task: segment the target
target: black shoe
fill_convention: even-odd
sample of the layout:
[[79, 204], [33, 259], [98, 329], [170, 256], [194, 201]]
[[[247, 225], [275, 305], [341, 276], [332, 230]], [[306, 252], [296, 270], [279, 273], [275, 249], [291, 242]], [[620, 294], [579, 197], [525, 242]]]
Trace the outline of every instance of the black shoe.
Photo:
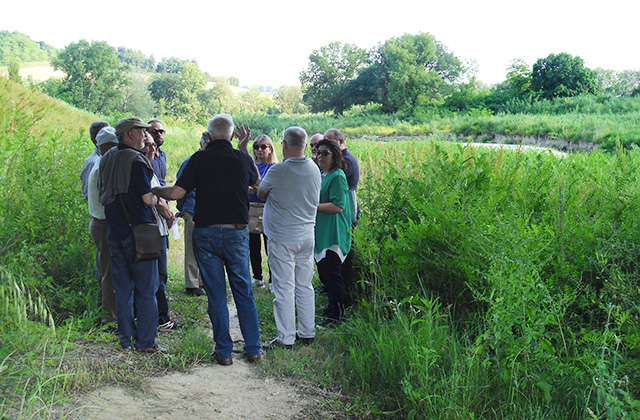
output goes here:
[[310, 338], [304, 337], [300, 337], [296, 332], [296, 342], [300, 342], [303, 345], [307, 346], [313, 343], [314, 339], [314, 337], [308, 337]]
[[289, 345], [285, 344], [277, 338], [276, 338], [267, 343], [262, 345], [262, 348], [266, 351], [267, 351], [275, 349], [280, 348], [288, 350], [292, 350], [293, 346], [294, 345]]
[[200, 288], [186, 288], [185, 291], [186, 294], [190, 296], [201, 296], [205, 295], [205, 292]]

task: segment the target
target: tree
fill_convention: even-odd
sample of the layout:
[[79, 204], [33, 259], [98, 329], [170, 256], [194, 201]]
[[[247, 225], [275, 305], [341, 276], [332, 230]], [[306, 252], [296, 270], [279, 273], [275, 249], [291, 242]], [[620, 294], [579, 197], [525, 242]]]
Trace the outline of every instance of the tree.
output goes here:
[[284, 85], [277, 89], [274, 95], [274, 103], [279, 112], [287, 114], [302, 113], [306, 112], [307, 108], [303, 103], [302, 86], [288, 86]]
[[57, 57], [52, 60], [52, 64], [56, 70], [61, 70], [66, 73], [58, 94], [62, 99], [79, 108], [98, 113], [108, 113], [119, 109], [122, 96], [122, 90], [129, 82], [126, 72], [127, 68], [119, 61], [114, 48], [102, 41], [96, 41], [89, 43], [85, 39], [76, 43], [72, 43], [58, 53]]
[[584, 93], [593, 94], [599, 91], [596, 81], [596, 75], [594, 71], [584, 67], [584, 61], [578, 56], [574, 57], [566, 53], [559, 54], [551, 54], [547, 57], [538, 60], [533, 66], [531, 85], [532, 90], [540, 92], [545, 99], [553, 99], [559, 97], [565, 97], [576, 96]]
[[333, 111], [339, 115], [346, 108], [344, 94], [346, 88], [351, 81], [356, 79], [360, 71], [366, 67], [368, 55], [367, 51], [352, 44], [334, 42], [313, 51], [309, 58], [309, 67], [301, 72], [300, 79], [304, 92], [303, 96], [305, 103], [309, 104], [313, 112]]
[[204, 113], [208, 116], [202, 119], [204, 123], [212, 115], [224, 112], [232, 114], [239, 110], [239, 106], [235, 98], [232, 90], [227, 79], [220, 77], [214, 78], [212, 87], [199, 93], [198, 97], [204, 108]]
[[531, 93], [531, 86], [532, 72], [524, 60], [515, 58], [507, 69], [507, 77], [505, 83], [505, 85], [511, 96], [521, 98]]
[[12, 60], [8, 67], [8, 78], [13, 81], [17, 83], [21, 83], [22, 81], [21, 77], [19, 73], [20, 68], [20, 64], [18, 60]]
[[132, 72], [130, 75], [131, 83], [130, 85], [123, 89], [123, 102], [121, 112], [136, 115], [144, 120], [153, 117], [156, 113], [156, 103], [152, 97], [148, 88], [149, 86], [149, 75], [145, 74]]
[[463, 67], [461, 61], [450, 52], [429, 33], [420, 33], [416, 35], [406, 34], [401, 37], [388, 40], [381, 48], [381, 56], [387, 72], [388, 82], [386, 102], [385, 107], [394, 111], [402, 109], [410, 111], [422, 106], [431, 106], [441, 104], [455, 81], [463, 74]]
[[156, 67], [156, 73], [171, 73], [178, 74], [182, 72], [183, 67], [185, 63], [190, 63], [198, 65], [195, 60], [189, 61], [174, 57], [164, 58], [160, 61]]
[[117, 55], [121, 63], [128, 65], [132, 70], [144, 72], [153, 72], [155, 68], [155, 61], [152, 55], [148, 57], [141, 52], [120, 46], [117, 51]]
[[640, 85], [640, 71], [634, 70], [626, 70], [621, 72], [617, 72], [613, 70], [608, 70], [600, 68], [595, 68], [596, 80], [601, 92], [618, 97], [625, 97], [632, 96], [634, 91], [637, 90]]
[[155, 75], [149, 86], [152, 98], [158, 102], [158, 112], [164, 115], [169, 114], [179, 119], [195, 121], [203, 111], [203, 105], [199, 99], [199, 93], [205, 88], [208, 81], [208, 77], [196, 64], [189, 62], [183, 62], [180, 73], [163, 73]]
[[251, 87], [250, 89], [240, 93], [238, 100], [241, 112], [248, 113], [255, 113], [268, 112], [274, 108], [274, 102], [270, 95], [263, 94], [257, 87]]
[[351, 104], [364, 104], [368, 102], [381, 103], [383, 111], [391, 113], [400, 110], [411, 112], [421, 107], [442, 104], [445, 98], [453, 91], [455, 82], [464, 74], [465, 69], [461, 61], [441, 43], [428, 33], [420, 33], [416, 35], [406, 34], [398, 38], [389, 39], [370, 53], [370, 63], [367, 69], [361, 70], [358, 78], [346, 89]]

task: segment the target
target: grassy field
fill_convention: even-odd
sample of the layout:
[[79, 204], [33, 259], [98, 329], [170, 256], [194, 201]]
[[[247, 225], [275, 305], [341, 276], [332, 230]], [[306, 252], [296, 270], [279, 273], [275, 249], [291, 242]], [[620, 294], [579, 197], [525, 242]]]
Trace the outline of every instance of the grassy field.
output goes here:
[[[335, 392], [318, 410], [336, 418], [525, 419], [631, 419], [640, 417], [639, 315], [640, 301], [640, 228], [636, 216], [640, 210], [640, 152], [622, 148], [559, 158], [549, 153], [481, 149], [442, 141], [441, 133], [471, 121], [493, 121], [488, 116], [440, 117], [419, 124], [363, 115], [364, 109], [341, 120], [328, 116], [277, 117], [238, 115], [235, 121], [252, 125], [254, 136], [264, 131], [278, 141], [286, 125], [299, 124], [311, 133], [338, 125], [350, 135], [347, 145], [361, 163], [360, 203], [363, 217], [354, 233], [358, 281], [357, 305], [348, 312], [348, 321], [335, 330], [321, 331], [314, 345], [292, 352], [276, 352], [260, 366], [266, 374], [297, 378]], [[110, 383], [134, 389], [144, 387], [144, 374], [183, 370], [206, 362], [211, 348], [205, 304], [182, 295], [181, 241], [171, 243], [168, 288], [175, 316], [187, 326], [182, 331], [160, 337], [171, 353], [154, 359], [136, 357], [125, 363], [112, 359], [82, 357], [90, 347], [117, 349], [117, 337], [95, 326], [100, 313], [95, 301], [94, 258], [87, 230], [86, 206], [81, 195], [78, 174], [83, 161], [92, 149], [86, 132], [94, 117], [0, 78], [0, 221], [4, 227], [0, 234], [0, 417], [43, 418], [60, 417], [60, 409], [76, 393]], [[549, 131], [546, 125], [573, 129], [591, 124], [592, 133], [621, 132], [630, 128], [620, 115], [599, 119], [587, 115], [572, 122], [570, 116], [541, 117], [537, 128], [534, 116], [499, 117], [495, 127], [531, 125], [532, 130]], [[183, 159], [195, 150], [202, 128], [166, 119], [169, 184]], [[270, 295], [256, 293], [262, 337], [275, 335]], [[412, 140], [376, 141], [374, 136], [412, 135]]]

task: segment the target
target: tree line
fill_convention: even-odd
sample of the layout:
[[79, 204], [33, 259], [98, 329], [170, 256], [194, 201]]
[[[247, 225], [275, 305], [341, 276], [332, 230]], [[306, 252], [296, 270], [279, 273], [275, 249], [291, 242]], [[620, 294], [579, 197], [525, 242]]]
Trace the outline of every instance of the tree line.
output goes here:
[[[50, 61], [54, 68], [65, 73], [64, 79], [50, 79], [37, 85], [38, 89], [84, 110], [102, 114], [133, 114], [145, 117], [170, 115], [179, 120], [202, 122], [217, 112], [284, 114], [312, 112], [328, 112], [338, 115], [355, 105], [365, 105], [378, 112], [416, 119], [446, 112], [480, 112], [484, 113], [521, 112], [539, 102], [581, 95], [605, 95], [612, 98], [635, 96], [640, 93], [640, 71], [617, 71], [585, 68], [582, 58], [562, 52], [539, 59], [530, 67], [521, 59], [514, 59], [507, 70], [506, 80], [490, 87], [476, 79], [474, 63], [465, 62], [429, 33], [419, 33], [390, 38], [368, 51], [353, 44], [334, 42], [314, 50], [310, 55], [307, 67], [300, 72], [300, 85], [266, 88], [234, 89], [240, 85], [238, 78], [213, 77], [200, 69], [196, 61], [171, 57], [158, 60], [141, 52], [123, 47], [115, 48], [102, 41], [79, 40], [56, 52]], [[7, 38], [5, 31], [0, 33], [3, 51], [5, 38], [14, 40], [8, 44], [16, 45], [15, 36], [29, 38], [16, 32]], [[10, 78], [19, 79], [16, 63], [8, 69]], [[51, 47], [45, 45], [43, 51], [51, 56]]]
[[335, 42], [316, 50], [310, 55], [308, 68], [301, 72], [300, 79], [304, 88], [304, 101], [314, 112], [329, 111], [339, 114], [354, 105], [375, 104], [384, 113], [398, 113], [402, 116], [415, 116], [425, 112], [483, 110], [493, 113], [510, 111], [515, 103], [523, 104], [574, 96], [600, 94], [616, 97], [635, 96], [640, 93], [640, 71], [617, 71], [585, 68], [582, 58], [565, 53], [553, 54], [539, 59], [530, 68], [522, 59], [514, 59], [508, 69], [506, 80], [493, 86], [488, 86], [477, 80], [473, 63], [466, 63], [428, 32], [392, 38], [367, 51], [352, 44]]
[[115, 48], [102, 41], [92, 41], [81, 40], [65, 47], [50, 61], [53, 67], [64, 72], [66, 77], [59, 79], [50, 79], [37, 85], [38, 89], [51, 96], [59, 98], [81, 109], [101, 114], [133, 114], [145, 117], [169, 115], [179, 120], [204, 122], [213, 114], [220, 112], [302, 112], [307, 111], [301, 103], [301, 88], [284, 86], [274, 91], [272, 95], [266, 95], [257, 87], [241, 90], [235, 95], [233, 88], [239, 86], [239, 79], [232, 77], [228, 78], [214, 77], [201, 70], [195, 60], [185, 60], [174, 57], [164, 58], [158, 62], [151, 56], [147, 56], [141, 52], [123, 47]]

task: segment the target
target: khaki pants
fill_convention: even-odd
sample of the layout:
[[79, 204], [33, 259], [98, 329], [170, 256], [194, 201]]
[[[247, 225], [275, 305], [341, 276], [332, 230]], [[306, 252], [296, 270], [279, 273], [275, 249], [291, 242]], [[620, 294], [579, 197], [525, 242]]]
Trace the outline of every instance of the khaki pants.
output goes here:
[[112, 280], [112, 274], [110, 260], [109, 249], [107, 243], [107, 221], [91, 217], [89, 224], [89, 231], [91, 239], [96, 247], [96, 260], [98, 272], [98, 301], [104, 308], [112, 319], [107, 321], [116, 321], [116, 312], [115, 295]]
[[184, 227], [184, 264], [185, 286], [187, 288], [197, 288], [202, 286], [202, 282], [199, 271], [193, 248], [193, 241], [192, 236], [194, 225], [193, 218], [193, 214], [186, 212], [183, 213], [183, 218], [185, 222]]

